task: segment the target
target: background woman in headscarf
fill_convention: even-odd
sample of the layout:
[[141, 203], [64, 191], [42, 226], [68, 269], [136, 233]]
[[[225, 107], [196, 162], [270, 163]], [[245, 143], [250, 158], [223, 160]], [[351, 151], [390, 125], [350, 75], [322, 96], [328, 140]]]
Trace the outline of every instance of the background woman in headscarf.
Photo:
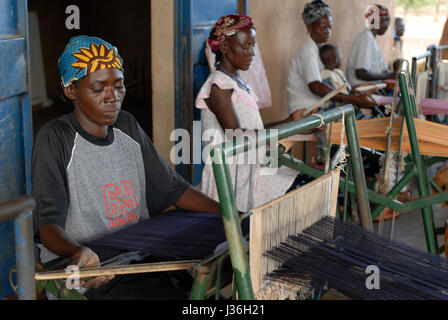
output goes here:
[[[254, 47], [256, 39], [256, 32], [251, 18], [244, 15], [228, 15], [220, 18], [214, 26], [208, 39], [209, 46], [216, 57], [216, 71], [211, 73], [201, 89], [196, 100], [196, 107], [201, 110], [202, 130], [204, 134], [209, 133], [207, 138], [214, 139], [208, 143], [204, 141], [204, 149], [209, 151], [212, 146], [233, 138], [233, 136], [225, 136], [229, 131], [236, 136], [240, 136], [243, 132], [248, 135], [291, 120], [291, 119], [264, 125], [257, 104], [258, 99], [251, 87], [240, 77], [240, 70], [248, 70], [254, 56]], [[246, 211], [279, 197], [289, 190], [298, 173], [285, 167], [281, 167], [273, 171], [263, 166], [263, 157], [257, 159], [256, 163], [250, 162], [243, 154], [233, 159], [233, 164], [229, 165], [230, 174], [233, 184], [236, 188], [235, 193], [238, 210]], [[201, 184], [201, 191], [217, 201], [218, 199], [216, 184], [208, 152], [204, 150], [205, 162]]]
[[[305, 6], [302, 17], [310, 37], [306, 43], [302, 45], [295, 57], [293, 58], [289, 72], [287, 89], [289, 98], [289, 110], [295, 119], [299, 119], [305, 116], [318, 101], [324, 96], [334, 90], [322, 82], [320, 72], [324, 67], [319, 56], [319, 47], [324, 44], [330, 39], [332, 30], [332, 22], [331, 11], [328, 5], [320, 0], [315, 0]], [[370, 95], [363, 94], [359, 95], [349, 95], [340, 93], [333, 98], [333, 100], [350, 103], [364, 107], [375, 107], [375, 102]]]
[[[350, 83], [353, 86], [359, 85], [367, 81], [379, 81], [391, 79], [395, 79], [396, 73], [389, 70], [385, 62], [380, 48], [375, 37], [384, 35], [389, 27], [390, 23], [390, 16], [387, 8], [380, 5], [372, 5], [365, 16], [368, 21], [369, 27], [359, 34], [353, 43], [349, 56], [347, 67], [347, 76]], [[378, 15], [380, 21], [375, 21], [375, 15]]]

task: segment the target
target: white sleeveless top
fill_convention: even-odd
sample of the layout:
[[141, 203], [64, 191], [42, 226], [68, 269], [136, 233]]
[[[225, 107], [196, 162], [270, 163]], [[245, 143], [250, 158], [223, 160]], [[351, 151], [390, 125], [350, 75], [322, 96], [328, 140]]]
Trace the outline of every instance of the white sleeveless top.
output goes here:
[[[196, 107], [201, 110], [201, 119], [205, 166], [202, 174], [201, 191], [218, 202], [219, 199], [210, 158], [210, 151], [213, 146], [218, 145], [228, 140], [224, 137], [224, 132], [215, 115], [208, 107], [205, 101], [210, 95], [212, 85], [216, 84], [222, 90], [233, 90], [231, 98], [233, 107], [242, 129], [263, 130], [264, 127], [257, 103], [258, 99], [251, 88], [249, 93], [239, 87], [233, 79], [219, 70], [210, 74], [200, 91], [196, 100]], [[248, 163], [254, 163], [246, 154], [241, 154], [237, 157], [228, 158], [229, 169], [233, 187], [235, 191], [235, 179], [237, 182], [236, 199], [238, 211], [246, 211], [262, 205], [285, 194], [294, 181], [298, 173], [290, 168], [282, 167], [272, 170], [263, 165], [265, 156], [259, 156], [254, 166]], [[250, 180], [252, 168], [252, 181]]]

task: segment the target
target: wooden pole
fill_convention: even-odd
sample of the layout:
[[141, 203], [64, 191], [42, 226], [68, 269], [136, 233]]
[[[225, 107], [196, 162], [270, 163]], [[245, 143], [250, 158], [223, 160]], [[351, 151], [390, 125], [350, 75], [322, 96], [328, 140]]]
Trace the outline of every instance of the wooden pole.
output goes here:
[[[152, 263], [120, 266], [116, 266], [93, 268], [83, 268], [79, 270], [79, 278], [95, 277], [104, 276], [126, 274], [136, 274], [154, 272], [171, 271], [186, 270], [188, 269], [200, 261], [201, 260], [191, 260], [187, 261], [162, 262]], [[35, 280], [44, 280], [67, 279], [74, 274], [70, 272], [60, 271], [49, 271], [47, 272], [40, 272], [35, 274]]]
[[329, 93], [325, 96], [311, 108], [310, 107], [310, 111], [306, 112], [305, 115], [306, 116], [313, 114], [315, 112], [327, 102], [337, 95], [342, 91], [348, 87], [347, 83], [344, 83], [342, 86], [336, 89]]

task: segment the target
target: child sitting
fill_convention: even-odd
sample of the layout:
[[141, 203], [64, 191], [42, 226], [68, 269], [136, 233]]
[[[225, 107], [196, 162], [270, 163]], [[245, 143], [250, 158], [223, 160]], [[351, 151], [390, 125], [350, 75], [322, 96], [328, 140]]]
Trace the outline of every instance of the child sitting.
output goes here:
[[341, 92], [345, 94], [350, 94], [351, 88], [342, 71], [339, 69], [341, 65], [341, 53], [338, 47], [331, 44], [326, 44], [320, 48], [319, 53], [321, 60], [325, 67], [321, 72], [322, 81], [331, 88], [336, 89], [347, 83], [348, 87]]
[[[347, 84], [347, 88], [344, 89], [341, 93], [348, 95], [352, 93], [352, 88], [346, 78], [343, 72], [339, 69], [341, 65], [341, 57], [342, 55], [340, 50], [337, 46], [330, 44], [326, 44], [321, 47], [319, 51], [320, 58], [325, 67], [321, 72], [322, 82], [328, 86], [333, 89], [339, 89], [342, 85]], [[367, 119], [372, 117], [363, 113], [359, 108], [360, 107], [355, 106], [355, 112], [357, 120]], [[322, 112], [323, 111], [337, 107], [343, 105], [339, 102], [334, 102], [332, 101], [322, 108]]]

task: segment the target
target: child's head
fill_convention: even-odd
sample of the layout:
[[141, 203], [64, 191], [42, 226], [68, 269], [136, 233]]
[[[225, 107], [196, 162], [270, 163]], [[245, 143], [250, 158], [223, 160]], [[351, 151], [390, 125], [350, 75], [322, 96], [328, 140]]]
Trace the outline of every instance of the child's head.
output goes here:
[[339, 68], [341, 65], [341, 53], [338, 47], [335, 46], [331, 44], [328, 44], [324, 45], [320, 48], [319, 53], [321, 60], [324, 64], [325, 68], [331, 70]]
[[396, 59], [393, 63], [393, 70], [394, 72], [398, 72], [400, 71], [402, 59]]
[[395, 30], [396, 34], [398, 37], [402, 37], [404, 35], [406, 28], [404, 19], [400, 17], [396, 17], [395, 20]]

